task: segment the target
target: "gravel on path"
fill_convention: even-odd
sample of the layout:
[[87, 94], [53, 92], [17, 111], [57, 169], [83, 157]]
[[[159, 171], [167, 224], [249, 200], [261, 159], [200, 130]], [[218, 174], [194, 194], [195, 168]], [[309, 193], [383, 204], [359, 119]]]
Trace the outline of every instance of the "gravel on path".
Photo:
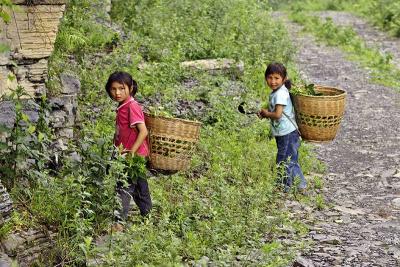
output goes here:
[[381, 31], [363, 19], [347, 12], [337, 11], [322, 11], [320, 12], [316, 12], [313, 14], [322, 18], [331, 18], [334, 23], [339, 26], [351, 27], [361, 38], [365, 40], [367, 45], [372, 48], [377, 48], [383, 53], [391, 54], [393, 57], [393, 63], [400, 69], [400, 38], [391, 37], [386, 33]]

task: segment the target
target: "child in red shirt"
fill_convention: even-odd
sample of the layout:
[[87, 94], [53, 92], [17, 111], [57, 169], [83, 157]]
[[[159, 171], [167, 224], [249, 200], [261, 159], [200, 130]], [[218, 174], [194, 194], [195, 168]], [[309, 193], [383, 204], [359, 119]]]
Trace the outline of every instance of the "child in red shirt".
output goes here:
[[[105, 87], [108, 94], [113, 100], [119, 103], [117, 110], [116, 121], [116, 130], [114, 138], [114, 145], [118, 147], [122, 145], [123, 149], [122, 154], [129, 153], [140, 156], [145, 157], [149, 155], [148, 131], [145, 124], [144, 115], [141, 106], [137, 103], [133, 97], [137, 91], [137, 84], [129, 73], [117, 71], [111, 74]], [[147, 181], [144, 177], [140, 177], [134, 181], [130, 178], [128, 187], [123, 187], [122, 184], [117, 183], [117, 191], [121, 199], [122, 209], [120, 219], [126, 219], [130, 208], [131, 196], [139, 208], [142, 216], [147, 215], [150, 211], [152, 204]]]

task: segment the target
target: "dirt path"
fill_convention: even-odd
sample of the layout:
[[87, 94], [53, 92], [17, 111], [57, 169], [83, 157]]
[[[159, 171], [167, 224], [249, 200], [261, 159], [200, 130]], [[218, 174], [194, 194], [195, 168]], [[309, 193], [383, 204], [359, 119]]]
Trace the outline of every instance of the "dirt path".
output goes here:
[[[313, 214], [317, 222], [313, 227], [308, 238], [315, 242], [312, 249], [302, 256], [310, 261], [309, 266], [400, 266], [400, 101], [400, 93], [394, 89], [374, 84], [369, 80], [368, 73], [353, 62], [349, 62], [340, 50], [319, 44], [311, 37], [300, 34], [301, 26], [286, 22], [289, 31], [293, 36], [293, 43], [298, 46], [297, 65], [305, 79], [313, 83], [344, 88], [348, 93], [345, 117], [335, 141], [327, 144], [315, 145], [318, 156], [328, 166], [328, 173], [325, 177], [324, 193], [326, 200], [333, 207]], [[346, 20], [351, 21], [350, 15]]]
[[391, 54], [393, 57], [393, 63], [397, 65], [400, 69], [400, 38], [389, 37], [386, 33], [382, 32], [377, 28], [372, 26], [364, 20], [358, 17], [353, 15], [346, 12], [332, 11], [326, 11], [314, 13], [321, 18], [332, 18], [332, 20], [336, 25], [343, 26], [347, 26], [352, 27], [355, 32], [362, 38], [365, 40], [368, 46], [374, 48], [378, 48], [382, 52]]

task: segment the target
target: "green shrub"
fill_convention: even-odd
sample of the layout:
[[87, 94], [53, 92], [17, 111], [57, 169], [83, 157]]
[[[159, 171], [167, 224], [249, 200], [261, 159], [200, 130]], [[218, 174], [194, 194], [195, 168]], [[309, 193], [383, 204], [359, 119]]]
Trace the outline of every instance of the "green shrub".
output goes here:
[[387, 31], [391, 32], [395, 37], [400, 37], [400, 3], [397, 1], [379, 0], [381, 1], [367, 1], [364, 6], [360, 11], [364, 16], [375, 24]]

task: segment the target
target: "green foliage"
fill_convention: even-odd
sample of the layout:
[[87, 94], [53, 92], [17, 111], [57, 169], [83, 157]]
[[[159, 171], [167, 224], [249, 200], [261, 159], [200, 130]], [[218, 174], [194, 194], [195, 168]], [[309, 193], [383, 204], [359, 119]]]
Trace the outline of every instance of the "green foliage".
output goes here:
[[149, 107], [149, 114], [150, 114], [154, 116], [159, 116], [167, 118], [172, 118], [173, 116], [168, 112], [164, 110], [166, 109], [162, 106], [152, 107], [153, 106]]
[[284, 8], [287, 9], [299, 11], [312, 11], [333, 10], [342, 10], [348, 8], [354, 7], [358, 2], [365, 1], [363, 0], [350, 0], [344, 1], [346, 0], [304, 0], [300, 1], [289, 1], [288, 5]]
[[[193, 166], [189, 173], [180, 173], [159, 179], [149, 179], [154, 206], [149, 218], [142, 220], [136, 217], [137, 212], [131, 220], [124, 235], [114, 235], [110, 247], [93, 248], [88, 253], [93, 256], [102, 251], [106, 265], [137, 264], [148, 265], [178, 265], [184, 263], [193, 264], [198, 261], [205, 255], [218, 265], [232, 263], [240, 254], [244, 264], [251, 264], [253, 260], [249, 253], [262, 247], [263, 243], [260, 237], [266, 233], [279, 234], [279, 224], [289, 225], [298, 223], [295, 219], [287, 220], [287, 215], [275, 207], [279, 201], [275, 192], [275, 165], [276, 147], [274, 142], [267, 139], [269, 130], [264, 121], [248, 118], [236, 112], [237, 103], [234, 99], [235, 95], [220, 97], [226, 90], [227, 77], [198, 77], [199, 85], [191, 92], [194, 96], [203, 94], [196, 89], [207, 88], [207, 100], [213, 107], [204, 119], [205, 124], [202, 133], [200, 147], [193, 161]], [[293, 251], [297, 247], [276, 247], [273, 253], [262, 252], [257, 264], [276, 266], [286, 266], [289, 262]], [[304, 148], [301, 152], [305, 172], [315, 169], [315, 159], [310, 154], [308, 148]], [[99, 133], [100, 126], [104, 120], [86, 133]]]
[[[74, 49], [69, 51], [79, 55], [80, 67], [63, 54], [66, 52], [63, 47], [68, 47], [68, 42], [62, 36], [74, 36], [68, 32], [82, 32], [82, 26], [88, 21], [78, 22], [74, 18], [83, 12], [80, 8], [82, 4], [71, 4], [61, 28], [55, 52], [50, 61], [48, 86], [55, 92], [59, 86], [58, 75], [64, 71], [78, 72], [87, 98], [88, 103], [99, 101], [97, 92], [91, 88], [101, 90], [110, 73], [120, 68], [131, 73], [139, 83], [139, 91], [138, 98], [156, 94], [160, 94], [163, 101], [168, 101], [180, 97], [175, 88], [179, 87], [182, 80], [187, 75], [180, 65], [181, 61], [192, 59], [226, 57], [243, 60], [245, 64], [245, 72], [242, 78], [249, 89], [266, 98], [262, 73], [267, 63], [273, 60], [278, 60], [285, 63], [289, 61], [293, 52], [284, 27], [271, 19], [266, 7], [256, 1], [233, 1], [229, 2], [221, 1], [213, 1], [198, 3], [187, 1], [164, 2], [134, 1], [114, 1], [112, 15], [116, 21], [123, 23], [128, 37], [111, 53], [100, 58], [94, 58], [89, 54], [80, 53], [81, 48]], [[74, 23], [68, 21], [68, 12], [71, 12], [71, 19]], [[82, 20], [88, 16], [78, 17]]]
[[7, 45], [0, 43], [0, 53], [2, 53], [6, 52], [10, 50], [10, 47]]
[[68, 2], [66, 14], [64, 15], [56, 41], [55, 46], [55, 50], [59, 53], [70, 53], [80, 56], [90, 51], [98, 49], [104, 48], [107, 43], [112, 42], [115, 37], [113, 32], [100, 24], [96, 23], [94, 17], [96, 13], [96, 4], [101, 0], [90, 1], [72, 0]]
[[315, 90], [315, 85], [313, 84], [304, 84], [303, 86], [299, 86], [297, 87], [291, 88], [290, 93], [294, 95], [302, 95], [319, 96], [323, 94]]
[[0, 238], [2, 239], [6, 237], [12, 230], [14, 228], [15, 222], [13, 220], [9, 220], [0, 227]]
[[[116, 179], [126, 179], [125, 164], [117, 162], [109, 163], [110, 153], [105, 148], [111, 145], [99, 139], [97, 141], [85, 140], [78, 142], [79, 147], [70, 147], [80, 153], [85, 159], [84, 163], [72, 159], [65, 162], [65, 166], [59, 174], [59, 178], [50, 175], [49, 165], [52, 152], [49, 147], [51, 134], [44, 117], [47, 102], [43, 98], [40, 104], [39, 117], [37, 122], [31, 122], [28, 116], [23, 111], [27, 103], [31, 101], [26, 99], [28, 96], [22, 87], [18, 86], [15, 90], [11, 90], [11, 94], [2, 98], [13, 101], [15, 109], [15, 124], [13, 130], [1, 126], [1, 134], [6, 138], [0, 142], [0, 173], [3, 183], [10, 191], [15, 203], [21, 203], [21, 208], [13, 215], [10, 221], [1, 228], [0, 233], [5, 235], [12, 230], [18, 230], [20, 224], [22, 228], [32, 226], [51, 227], [58, 230], [60, 240], [65, 240], [56, 247], [57, 255], [63, 258], [74, 258], [78, 262], [84, 262], [81, 256], [81, 251], [75, 246], [81, 242], [83, 237], [93, 234], [98, 227], [113, 218], [113, 211], [119, 202], [114, 201]], [[141, 166], [140, 172], [143, 172], [144, 164], [136, 161], [130, 165]], [[111, 165], [109, 175], [105, 174], [106, 166]], [[23, 216], [16, 216], [15, 214], [26, 214]], [[67, 246], [71, 242], [73, 246]]]
[[369, 0], [371, 1], [367, 1], [362, 6], [360, 3], [360, 9], [356, 10], [356, 12], [359, 12], [376, 25], [377, 25], [383, 29], [388, 31], [397, 37], [400, 37], [400, 2], [396, 1], [381, 0], [377, 1], [373, 1]]
[[[245, 265], [255, 263], [250, 253], [263, 247], [262, 236], [268, 233], [279, 235], [280, 224], [290, 225], [295, 224], [296, 220], [288, 220], [287, 215], [276, 209], [276, 199], [273, 173], [266, 171], [274, 168], [276, 147], [273, 142], [262, 142], [265, 125], [261, 120], [247, 127], [238, 128], [234, 125], [222, 131], [217, 127], [207, 126], [203, 131], [199, 157], [202, 163], [207, 162], [210, 166], [207, 172], [196, 179], [188, 179], [183, 173], [155, 180], [149, 180], [155, 206], [149, 219], [140, 222], [136, 218], [123, 235], [114, 236], [112, 248], [105, 257], [106, 265], [136, 264], [165, 265], [193, 264], [206, 254], [216, 265], [233, 263], [237, 257], [241, 257], [241, 263]], [[293, 247], [280, 246], [271, 251], [262, 251], [260, 256], [256, 261], [259, 265], [286, 266], [289, 262]], [[222, 112], [229, 113], [228, 108]]]
[[146, 159], [143, 157], [135, 155], [130, 154], [129, 152], [127, 155], [123, 157], [119, 157], [119, 159], [125, 165], [126, 175], [134, 181], [138, 179], [139, 178], [146, 178], [147, 173], [146, 164]]
[[324, 184], [324, 182], [322, 178], [323, 177], [318, 176], [314, 176], [313, 183], [314, 188], [317, 189], [322, 189]]
[[[6, 23], [9, 23], [11, 19], [11, 17], [9, 13], [9, 11], [13, 6], [13, 4], [11, 0], [0, 0], [0, 21], [3, 20], [5, 24]], [[6, 52], [10, 49], [8, 45], [1, 43], [0, 44], [0, 53], [2, 53]], [[1, 29], [0, 32], [1, 34]]]
[[9, 23], [9, 22], [11, 19], [11, 17], [6, 8], [7, 8], [11, 9], [13, 6], [13, 4], [11, 0], [0, 0], [0, 19], [2, 19], [5, 23]]
[[72, 0], [68, 2], [66, 11], [61, 22], [55, 43], [55, 49], [49, 60], [49, 78], [46, 84], [50, 95], [56, 95], [60, 90], [60, 84], [59, 75], [66, 70], [71, 70], [76, 71], [76, 61], [83, 62], [85, 59], [85, 55], [92, 53], [104, 51], [108, 51], [111, 44], [115, 44], [119, 42], [120, 36], [109, 28], [101, 24], [96, 22], [97, 10], [97, 5], [102, 4], [103, 1], [99, 0], [90, 1], [86, 0]]
[[[48, 157], [44, 152], [48, 143], [45, 133], [48, 129], [43, 125], [43, 109], [40, 111], [38, 124], [32, 123], [27, 115], [23, 110], [26, 103], [30, 103], [22, 99], [29, 96], [23, 87], [19, 86], [15, 89], [10, 89], [11, 93], [7, 96], [3, 96], [3, 99], [10, 100], [13, 102], [15, 110], [15, 121], [13, 129], [9, 129], [3, 126], [0, 129], [0, 133], [7, 139], [0, 141], [0, 153], [1, 157], [0, 164], [0, 173], [7, 188], [13, 188], [16, 184], [23, 183], [26, 179], [34, 183], [37, 177], [42, 175], [39, 171], [44, 165]], [[32, 160], [29, 162], [26, 161], [27, 158]]]
[[326, 203], [324, 199], [323, 195], [319, 194], [317, 195], [316, 195], [315, 199], [315, 203], [316, 207], [318, 210], [322, 210], [326, 208]]
[[133, 33], [137, 43], [137, 48], [144, 60], [159, 62], [168, 60], [179, 61], [208, 58], [221, 58], [226, 57], [245, 60], [246, 65], [260, 64], [260, 60], [265, 63], [273, 59], [287, 62], [291, 54], [291, 48], [287, 45], [284, 28], [277, 25], [269, 19], [269, 14], [266, 10], [266, 6], [257, 1], [244, 1], [240, 0], [232, 1], [204, 1], [200, 3], [191, 1], [172, 1], [159, 0], [157, 1], [114, 1], [112, 15], [115, 20], [125, 23], [127, 29], [135, 29]]

